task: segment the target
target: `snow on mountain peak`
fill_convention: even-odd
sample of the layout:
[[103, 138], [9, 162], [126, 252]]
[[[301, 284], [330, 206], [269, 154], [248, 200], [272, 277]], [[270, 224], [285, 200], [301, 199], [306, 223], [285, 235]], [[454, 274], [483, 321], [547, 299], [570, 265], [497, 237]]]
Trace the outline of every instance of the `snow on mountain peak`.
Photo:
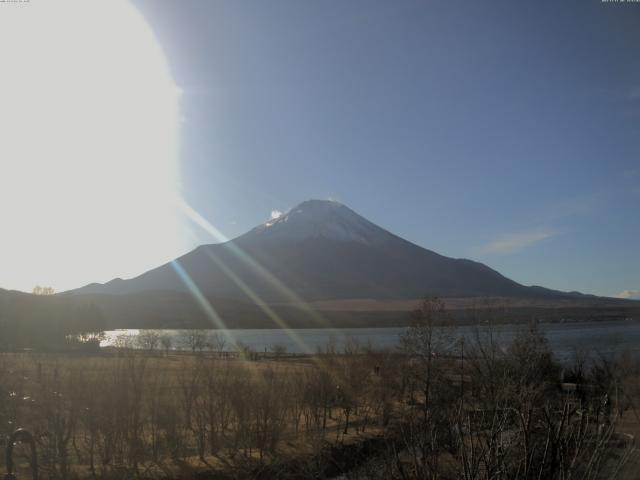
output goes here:
[[300, 240], [308, 238], [323, 238], [337, 241], [354, 242], [369, 244], [379, 244], [387, 242], [392, 235], [388, 232], [370, 222], [339, 202], [331, 200], [309, 200], [300, 204], [289, 211], [278, 216], [255, 228], [251, 233], [275, 240]]

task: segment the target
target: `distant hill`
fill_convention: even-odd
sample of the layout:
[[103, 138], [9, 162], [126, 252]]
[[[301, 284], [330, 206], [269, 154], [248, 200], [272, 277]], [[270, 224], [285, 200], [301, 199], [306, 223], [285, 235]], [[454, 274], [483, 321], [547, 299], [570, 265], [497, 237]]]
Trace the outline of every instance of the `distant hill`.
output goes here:
[[614, 306], [615, 313], [626, 305], [636, 309], [638, 304], [523, 285], [507, 278], [484, 264], [470, 260], [445, 257], [407, 241], [374, 224], [338, 202], [311, 200], [302, 203], [277, 219], [269, 221], [226, 243], [204, 245], [175, 260], [129, 280], [116, 279], [104, 284], [91, 284], [63, 295], [87, 299], [98, 305], [110, 323], [119, 326], [174, 326], [211, 323], [220, 320], [230, 327], [279, 326], [280, 321], [301, 326], [344, 325], [380, 325], [406, 322], [406, 313], [421, 297], [435, 295], [449, 299], [465, 299], [463, 310], [487, 297], [525, 311], [528, 318], [532, 310], [547, 312], [570, 307], [577, 310]]
[[11, 291], [0, 289], [0, 351], [27, 348], [50, 349], [69, 345], [68, 336], [73, 337], [80, 332], [97, 332], [108, 328], [113, 323], [108, 323], [101, 311], [97, 303], [93, 302], [90, 296], [46, 295], [34, 295], [17, 291]]

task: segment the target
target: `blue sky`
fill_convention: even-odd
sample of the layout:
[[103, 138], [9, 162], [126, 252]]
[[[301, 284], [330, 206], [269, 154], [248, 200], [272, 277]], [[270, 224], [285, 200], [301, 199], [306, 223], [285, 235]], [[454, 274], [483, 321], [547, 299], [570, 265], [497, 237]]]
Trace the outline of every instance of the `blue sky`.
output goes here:
[[[606, 295], [640, 289], [640, 4], [591, 1], [536, 2], [324, 1], [187, 1], [137, 0], [133, 2], [149, 22], [167, 58], [175, 81], [182, 91], [180, 104], [182, 115], [180, 160], [182, 194], [195, 210], [231, 238], [266, 220], [272, 210], [284, 211], [309, 198], [335, 198], [376, 223], [413, 242], [446, 255], [480, 260], [520, 283]], [[191, 243], [211, 243], [203, 231]]]

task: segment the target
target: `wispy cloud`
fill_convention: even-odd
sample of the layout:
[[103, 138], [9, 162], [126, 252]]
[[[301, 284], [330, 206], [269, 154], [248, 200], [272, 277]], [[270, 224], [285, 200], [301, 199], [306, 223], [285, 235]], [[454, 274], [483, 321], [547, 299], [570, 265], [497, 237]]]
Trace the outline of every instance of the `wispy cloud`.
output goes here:
[[545, 230], [538, 230], [534, 231], [505, 234], [492, 241], [481, 248], [481, 252], [487, 254], [508, 255], [517, 253], [542, 241], [557, 235], [557, 231], [547, 229]]
[[623, 290], [625, 291], [619, 293], [616, 297], [625, 299], [629, 299], [640, 300], [640, 290]]

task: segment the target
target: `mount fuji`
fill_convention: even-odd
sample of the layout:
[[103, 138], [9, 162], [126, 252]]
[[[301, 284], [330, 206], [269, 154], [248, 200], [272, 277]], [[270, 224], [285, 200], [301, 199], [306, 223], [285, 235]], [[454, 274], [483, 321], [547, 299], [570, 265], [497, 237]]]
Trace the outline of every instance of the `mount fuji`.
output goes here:
[[188, 254], [130, 280], [117, 279], [105, 284], [91, 284], [74, 292], [81, 293], [129, 294], [150, 291], [188, 291], [193, 284], [204, 294], [249, 301], [249, 291], [268, 302], [286, 302], [295, 297], [306, 301], [359, 298], [388, 299], [408, 299], [431, 295], [448, 297], [528, 295], [536, 293], [484, 265], [470, 260], [448, 258], [409, 242], [372, 223], [340, 203], [333, 201], [310, 200], [302, 203], [277, 219], [269, 221], [226, 243], [200, 246]]
[[[308, 200], [275, 219], [271, 220], [228, 242], [201, 246], [173, 261], [128, 280], [116, 279], [104, 284], [93, 284], [62, 294], [86, 298], [98, 305], [113, 325], [132, 328], [139, 326], [169, 327], [208, 323], [213, 312], [235, 327], [273, 327], [272, 312], [296, 326], [318, 326], [315, 312], [319, 311], [333, 325], [390, 324], [406, 321], [406, 313], [424, 296], [440, 296], [457, 305], [467, 305], [487, 297], [530, 307], [584, 306], [599, 303], [598, 297], [525, 286], [507, 278], [485, 265], [471, 260], [446, 257], [405, 240], [365, 219], [346, 206], [334, 201]], [[399, 312], [404, 312], [403, 320], [399, 320]]]

